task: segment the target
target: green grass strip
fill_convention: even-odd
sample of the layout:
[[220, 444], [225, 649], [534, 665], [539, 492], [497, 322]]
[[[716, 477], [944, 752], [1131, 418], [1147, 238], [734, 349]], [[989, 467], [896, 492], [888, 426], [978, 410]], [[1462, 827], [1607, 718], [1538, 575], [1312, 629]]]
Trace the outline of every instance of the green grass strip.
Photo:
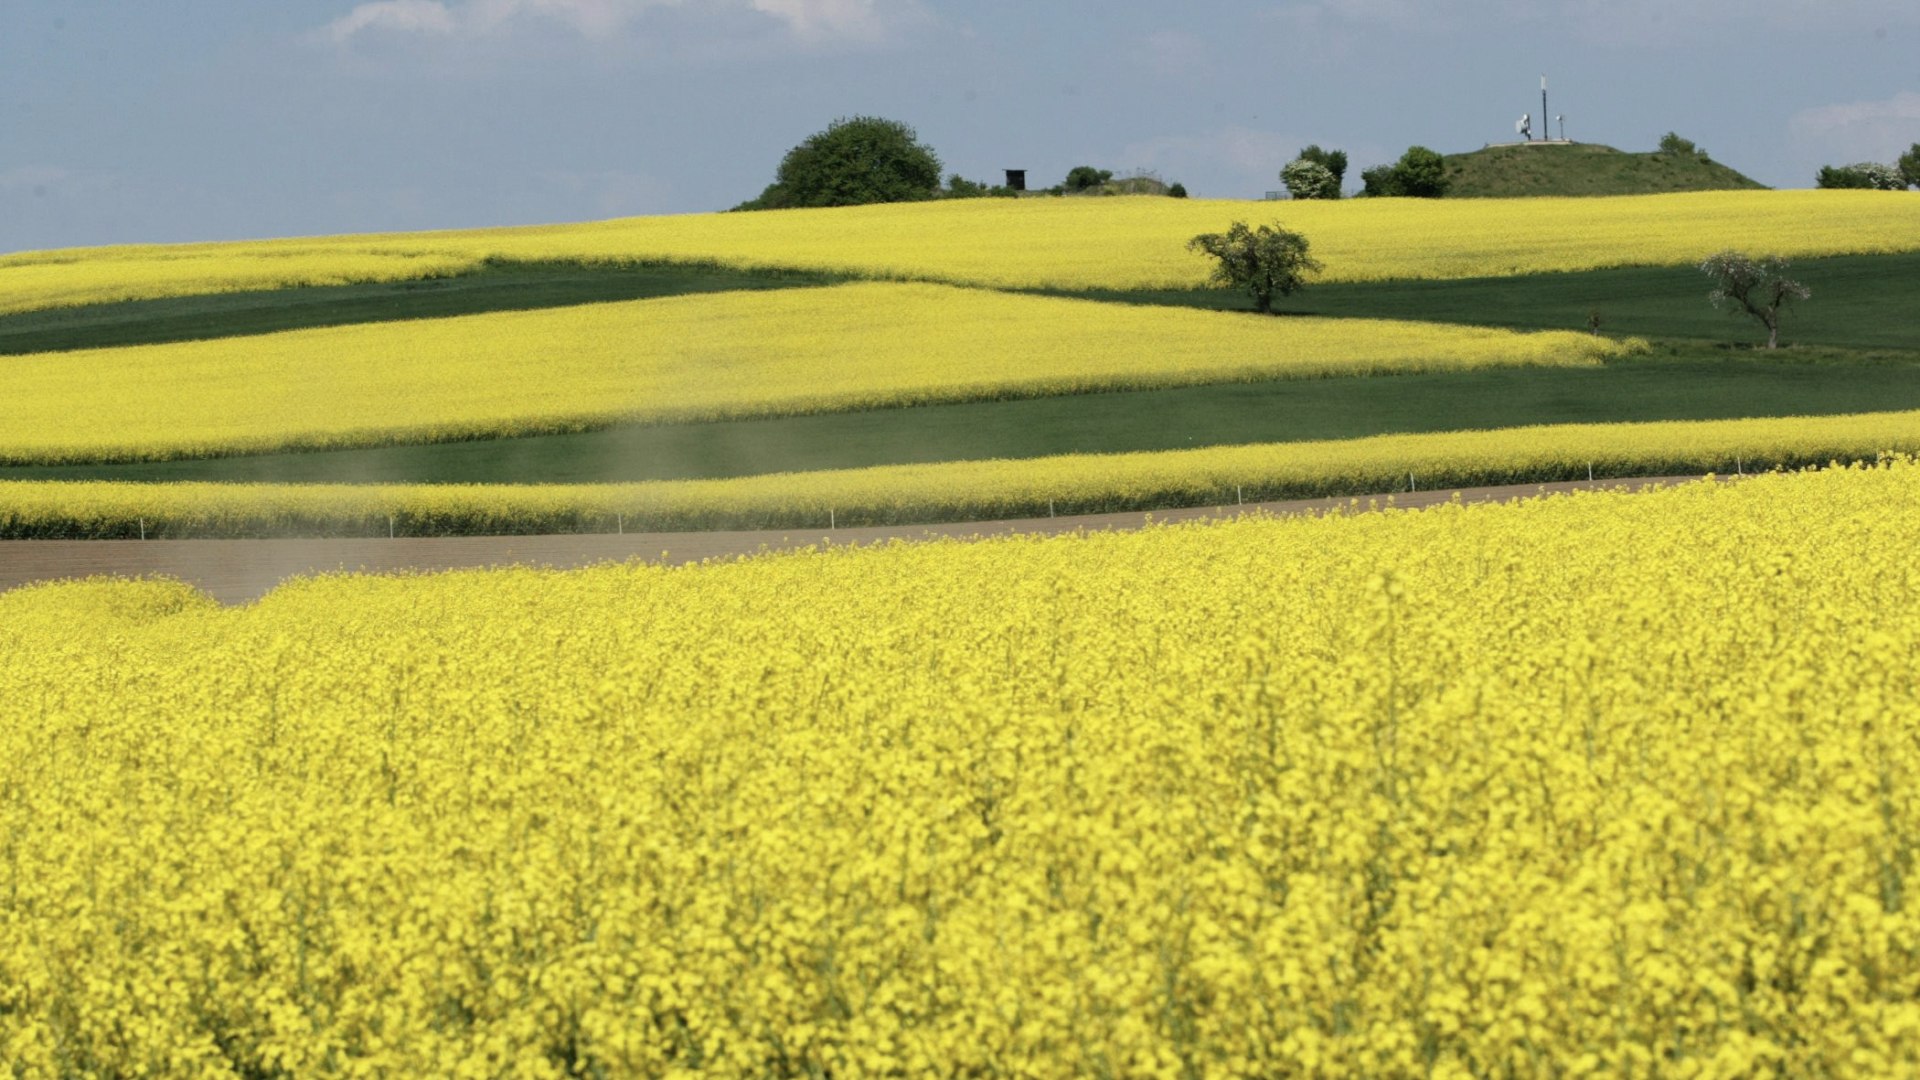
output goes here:
[[0, 482], [0, 538], [317, 536], [446, 535], [776, 528], [876, 525], [1136, 510], [1475, 485], [1806, 466], [1920, 450], [1920, 410], [1831, 417], [1537, 427], [1149, 453], [956, 462], [724, 479], [608, 485], [265, 485]]

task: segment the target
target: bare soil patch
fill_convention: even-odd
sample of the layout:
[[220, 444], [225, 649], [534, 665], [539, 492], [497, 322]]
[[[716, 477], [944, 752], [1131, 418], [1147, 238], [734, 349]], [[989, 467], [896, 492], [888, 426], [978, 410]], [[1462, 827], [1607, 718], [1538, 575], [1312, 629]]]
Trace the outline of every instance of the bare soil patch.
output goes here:
[[288, 578], [331, 572], [413, 573], [512, 565], [566, 568], [629, 560], [681, 564], [817, 546], [855, 546], [887, 542], [1113, 530], [1258, 512], [1276, 515], [1320, 514], [1336, 508], [1422, 508], [1458, 498], [1465, 503], [1508, 501], [1548, 493], [1609, 488], [1637, 489], [1692, 481], [1697, 477], [1658, 477], [1521, 485], [1140, 512], [927, 525], [807, 531], [798, 530], [378, 539], [310, 539], [27, 541], [0, 541], [0, 591], [36, 582], [102, 576], [175, 578], [192, 584], [226, 604], [254, 601]]

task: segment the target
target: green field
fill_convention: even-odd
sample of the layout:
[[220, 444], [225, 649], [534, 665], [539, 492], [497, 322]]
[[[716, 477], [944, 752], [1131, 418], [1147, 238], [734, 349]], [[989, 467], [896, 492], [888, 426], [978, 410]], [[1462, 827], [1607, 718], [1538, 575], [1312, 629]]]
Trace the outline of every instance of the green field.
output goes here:
[[[1283, 313], [1396, 318], [1534, 329], [1586, 328], [1589, 312], [1600, 312], [1603, 333], [1651, 338], [1651, 352], [1598, 370], [1533, 369], [1222, 385], [701, 424], [619, 427], [577, 434], [343, 451], [275, 454], [133, 465], [0, 468], [0, 479], [267, 480], [294, 482], [575, 482], [737, 476], [766, 472], [997, 457], [1149, 450], [1558, 423], [1836, 414], [1920, 405], [1920, 254], [1807, 260], [1796, 268], [1815, 296], [1789, 312], [1783, 338], [1793, 346], [1772, 354], [1752, 347], [1758, 324], [1714, 311], [1705, 301], [1708, 281], [1692, 268], [1641, 268], [1461, 281], [1318, 285], [1284, 302]], [[589, 267], [505, 263], [468, 275], [425, 282], [316, 288], [94, 306], [0, 318], [0, 354], [236, 336], [269, 331], [732, 290], [804, 287], [834, 280], [819, 274], [734, 271], [704, 266]], [[1193, 290], [1090, 294], [1107, 302], [1233, 309], [1245, 303], [1236, 293]]]

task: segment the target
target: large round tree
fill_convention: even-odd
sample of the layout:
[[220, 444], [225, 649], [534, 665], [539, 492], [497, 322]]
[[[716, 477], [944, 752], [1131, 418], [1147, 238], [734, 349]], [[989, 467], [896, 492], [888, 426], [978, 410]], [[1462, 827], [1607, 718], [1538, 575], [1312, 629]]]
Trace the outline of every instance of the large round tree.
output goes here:
[[742, 205], [741, 209], [771, 209], [793, 207], [825, 207], [922, 200], [933, 197], [941, 182], [941, 164], [935, 152], [919, 142], [914, 129], [900, 122], [875, 117], [857, 116], [837, 120], [793, 149], [783, 159], [774, 182], [756, 200]]

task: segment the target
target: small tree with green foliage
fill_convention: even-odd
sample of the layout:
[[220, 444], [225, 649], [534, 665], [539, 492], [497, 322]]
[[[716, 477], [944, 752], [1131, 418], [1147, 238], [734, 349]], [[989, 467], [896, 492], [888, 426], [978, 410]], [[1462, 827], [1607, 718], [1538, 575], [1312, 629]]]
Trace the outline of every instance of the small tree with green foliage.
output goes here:
[[1341, 193], [1338, 179], [1330, 169], [1319, 163], [1302, 158], [1289, 163], [1281, 172], [1279, 176], [1292, 198], [1297, 200], [1314, 199], [1338, 199]]
[[1446, 159], [1422, 146], [1407, 146], [1407, 152], [1391, 165], [1376, 165], [1358, 176], [1368, 196], [1408, 196], [1412, 198], [1441, 198], [1451, 182], [1446, 179]]
[[1752, 316], [1768, 330], [1767, 349], [1778, 348], [1779, 327], [1782, 309], [1791, 301], [1808, 299], [1812, 293], [1808, 287], [1786, 276], [1790, 263], [1777, 255], [1755, 260], [1740, 252], [1728, 250], [1709, 257], [1700, 264], [1701, 271], [1716, 281], [1716, 286], [1708, 295], [1715, 308]]
[[1362, 174], [1363, 194], [1370, 197], [1390, 197], [1400, 195], [1395, 165], [1383, 164], [1364, 170]]
[[1102, 170], [1089, 166], [1076, 166], [1068, 172], [1064, 185], [1065, 189], [1070, 192], [1082, 192], [1103, 187], [1113, 179], [1112, 170]]
[[1692, 140], [1684, 138], [1671, 131], [1661, 137], [1658, 143], [1658, 152], [1673, 155], [1692, 155], [1704, 159], [1708, 158], [1707, 152], [1697, 146]]
[[1411, 197], [1438, 198], [1444, 195], [1449, 185], [1445, 175], [1444, 158], [1434, 150], [1414, 145], [1407, 150], [1395, 167], [1402, 195]]
[[1920, 142], [1916, 142], [1898, 159], [1897, 166], [1900, 176], [1908, 186], [1920, 187]]
[[1299, 153], [1297, 160], [1309, 161], [1323, 166], [1334, 175], [1336, 190], [1343, 184], [1348, 164], [1348, 158], [1345, 152], [1340, 150], [1324, 150], [1316, 144], [1310, 144]]
[[1362, 175], [1365, 194], [1372, 196], [1437, 198], [1444, 195], [1449, 186], [1443, 156], [1422, 146], [1413, 146], [1395, 163], [1366, 170]]
[[736, 208], [746, 210], [797, 207], [825, 207], [926, 200], [936, 197], [941, 181], [941, 165], [935, 152], [919, 142], [915, 129], [899, 122], [876, 117], [858, 116], [837, 120], [790, 151], [780, 164], [775, 181], [757, 198]]
[[1206, 254], [1218, 261], [1209, 278], [1213, 285], [1247, 291], [1259, 313], [1271, 313], [1273, 297], [1290, 295], [1304, 287], [1306, 274], [1320, 271], [1323, 266], [1309, 255], [1309, 241], [1302, 235], [1276, 225], [1251, 228], [1245, 223], [1236, 221], [1223, 233], [1204, 234], [1193, 237], [1188, 246], [1190, 250]]

